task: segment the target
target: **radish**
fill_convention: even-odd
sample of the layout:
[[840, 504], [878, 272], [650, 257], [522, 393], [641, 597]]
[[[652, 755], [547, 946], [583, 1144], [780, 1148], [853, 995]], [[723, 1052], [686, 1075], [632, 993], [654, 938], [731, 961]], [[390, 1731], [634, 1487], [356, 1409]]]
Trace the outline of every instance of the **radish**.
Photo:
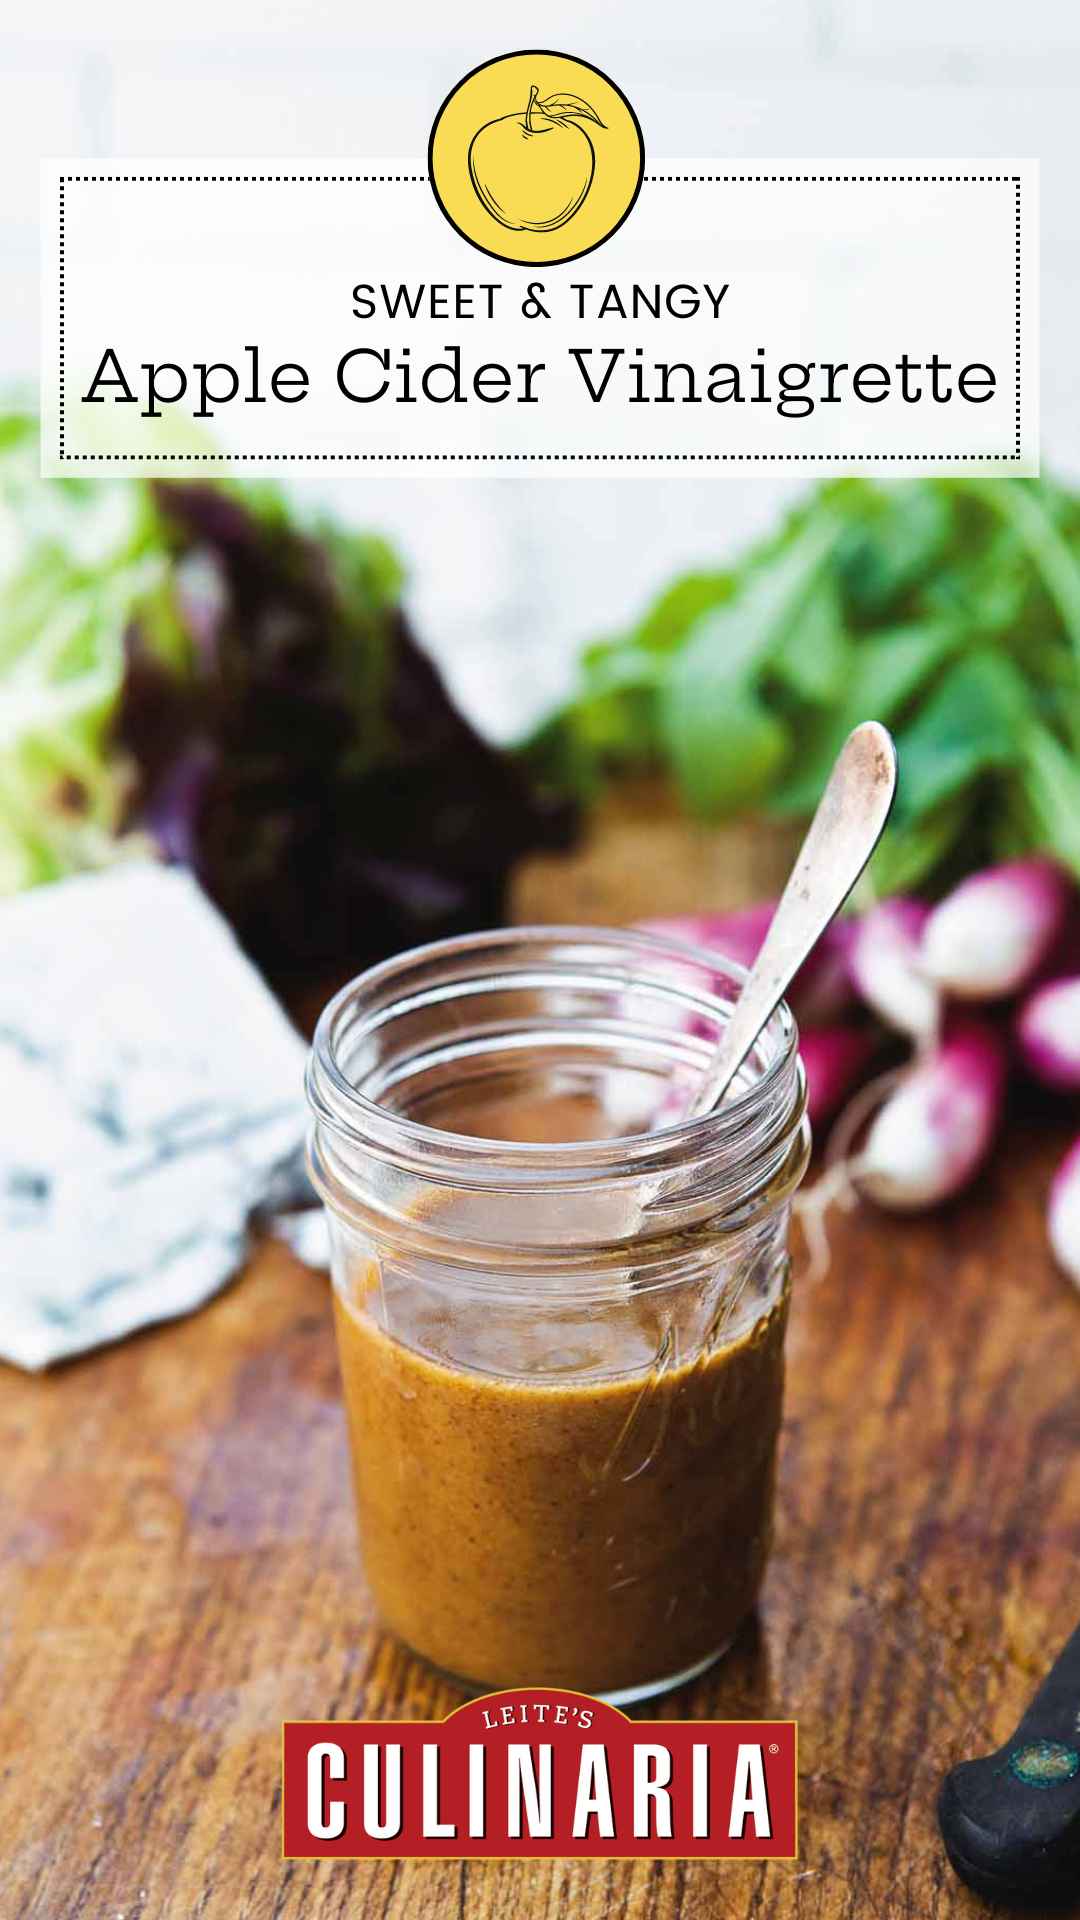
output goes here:
[[933, 1039], [939, 1024], [940, 998], [938, 989], [922, 969], [920, 946], [930, 908], [919, 900], [898, 896], [870, 908], [855, 925], [849, 955], [850, 974], [858, 994], [889, 1026], [924, 1044]]
[[1049, 1238], [1054, 1255], [1065, 1273], [1080, 1287], [1080, 1139], [1076, 1140], [1066, 1155], [1052, 1181], [1048, 1210]]
[[[833, 921], [793, 980], [787, 998], [801, 1026], [825, 1025], [842, 1015], [851, 1006], [852, 994], [848, 962], [853, 928], [850, 921]], [[644, 930], [714, 950], [721, 956], [747, 967], [753, 965], [778, 903], [772, 900], [724, 913], [650, 918], [637, 923]]]
[[807, 1110], [813, 1129], [820, 1128], [831, 1120], [862, 1080], [878, 1048], [877, 1038], [871, 1031], [839, 1026], [806, 1029], [800, 1036], [800, 1051], [807, 1080]]
[[1016, 1020], [1015, 1031], [1019, 1055], [1029, 1072], [1048, 1087], [1065, 1092], [1080, 1092], [1080, 976], [1049, 982], [1035, 989], [1022, 1004]]
[[939, 1204], [960, 1191], [975, 1176], [989, 1152], [1002, 1115], [1006, 1072], [1006, 1049], [995, 1028], [973, 1017], [951, 1019], [940, 1042], [907, 1070], [873, 1120], [862, 1150], [850, 1166], [850, 1173], [861, 1190], [884, 1207], [900, 1211], [915, 1211]]
[[744, 908], [725, 913], [670, 916], [646, 919], [636, 923], [643, 929], [665, 937], [681, 940], [693, 945], [710, 949], [747, 968], [753, 963], [775, 911], [776, 901], [764, 901]]
[[1061, 870], [1047, 859], [1029, 859], [986, 869], [967, 878], [932, 911], [924, 929], [921, 952], [926, 971], [949, 995], [973, 1001], [992, 1000], [1014, 993], [1029, 983], [1044, 964], [1065, 929], [1071, 898], [1070, 884]]
[[[870, 1030], [835, 1026], [804, 1030], [800, 1036], [800, 1052], [807, 1083], [807, 1115], [814, 1129], [827, 1124], [862, 1081], [879, 1047], [878, 1037]], [[699, 1074], [679, 1070], [671, 1079], [649, 1121], [650, 1131], [683, 1123], [699, 1086]]]
[[856, 922], [847, 918], [833, 921], [804, 962], [791, 985], [788, 998], [800, 1026], [804, 1029], [828, 1026], [850, 1010], [854, 1000], [850, 967], [850, 953]]

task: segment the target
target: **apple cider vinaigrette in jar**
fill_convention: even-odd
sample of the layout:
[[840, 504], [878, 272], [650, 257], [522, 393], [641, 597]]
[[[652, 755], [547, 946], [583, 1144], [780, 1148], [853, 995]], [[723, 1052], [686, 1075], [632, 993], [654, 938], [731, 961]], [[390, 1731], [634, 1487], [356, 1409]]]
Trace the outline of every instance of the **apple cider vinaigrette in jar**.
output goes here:
[[794, 1023], [785, 1007], [773, 1017], [720, 1110], [690, 1123], [679, 1120], [738, 993], [742, 972], [710, 955], [644, 933], [534, 928], [460, 938], [411, 952], [365, 973], [331, 1002], [318, 1026], [309, 1071], [312, 1170], [331, 1223], [335, 1313], [366, 1574], [383, 1619], [417, 1652], [474, 1689], [558, 1684], [626, 1703], [699, 1673], [726, 1647], [757, 1596], [770, 1542], [776, 1448], [782, 1401], [789, 1200], [807, 1164], [809, 1139]]

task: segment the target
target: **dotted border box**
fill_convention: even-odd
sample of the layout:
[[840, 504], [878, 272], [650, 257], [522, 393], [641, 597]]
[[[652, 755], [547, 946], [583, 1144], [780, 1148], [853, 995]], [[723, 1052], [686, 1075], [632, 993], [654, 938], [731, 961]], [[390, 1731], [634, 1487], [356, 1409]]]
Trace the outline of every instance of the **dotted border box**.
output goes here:
[[1019, 462], [1021, 458], [1021, 176], [1012, 174], [760, 174], [744, 173], [644, 174], [645, 184], [1012, 184], [1014, 191], [1014, 449], [1008, 453], [800, 453], [796, 452], [610, 453], [544, 453], [296, 452], [112, 453], [70, 453], [65, 448], [65, 184], [183, 184], [428, 184], [428, 174], [155, 174], [61, 174], [59, 182], [59, 460], [104, 462], [130, 460], [234, 463], [247, 460], [275, 462], [324, 462], [475, 463], [495, 462], [580, 463], [816, 463], [851, 459], [860, 462]]

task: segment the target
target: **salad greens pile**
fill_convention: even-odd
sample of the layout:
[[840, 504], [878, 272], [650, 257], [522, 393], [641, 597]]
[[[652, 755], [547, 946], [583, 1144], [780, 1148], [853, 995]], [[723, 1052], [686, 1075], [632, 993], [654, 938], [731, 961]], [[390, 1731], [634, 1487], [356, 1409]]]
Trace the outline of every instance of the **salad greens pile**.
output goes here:
[[1033, 850], [1048, 851], [1080, 877], [1080, 499], [1045, 481], [932, 479], [885, 485], [854, 479], [824, 485], [792, 514], [779, 533], [731, 568], [690, 574], [671, 585], [633, 630], [589, 647], [574, 696], [527, 743], [532, 765], [555, 790], [589, 798], [610, 774], [645, 768], [670, 769], [687, 808], [707, 818], [749, 811], [799, 820], [813, 809], [840, 743], [855, 722], [872, 716], [892, 726], [898, 741], [902, 783], [892, 824], [874, 864], [874, 881], [881, 892], [946, 881], [959, 869]]
[[454, 705], [435, 667], [412, 639], [400, 607], [401, 572], [386, 543], [323, 521], [308, 527], [276, 491], [264, 486], [38, 480], [36, 422], [0, 419], [0, 894], [150, 850], [190, 866], [255, 958], [275, 977], [358, 964], [404, 945], [498, 920], [509, 867], [530, 846], [562, 843], [569, 811], [539, 804], [522, 765], [485, 743]]
[[309, 525], [269, 486], [38, 480], [36, 422], [0, 417], [0, 894], [153, 848], [192, 867], [256, 958], [273, 973], [357, 962], [406, 943], [498, 918], [509, 867], [530, 846], [564, 844], [573, 800], [591, 798], [608, 777], [640, 768], [669, 769], [688, 808], [707, 818], [748, 812], [799, 820], [812, 810], [840, 742], [858, 719], [878, 717], [896, 732], [903, 777], [893, 823], [873, 866], [878, 891], [945, 885], [961, 870], [1032, 851], [1047, 852], [1080, 877], [1080, 498], [1048, 482], [926, 479], [885, 486], [856, 478], [819, 487], [771, 538], [734, 565], [677, 580], [633, 630], [589, 647], [574, 696], [513, 757], [493, 750], [458, 711], [400, 612], [401, 570], [385, 542], [322, 521]]
[[123, 640], [127, 611], [134, 603], [157, 604], [165, 556], [151, 550], [144, 499], [134, 488], [75, 481], [45, 487], [37, 478], [37, 434], [32, 422], [22, 417], [0, 418], [0, 894], [111, 860], [124, 802], [124, 779], [106, 751], [107, 730], [124, 674]]

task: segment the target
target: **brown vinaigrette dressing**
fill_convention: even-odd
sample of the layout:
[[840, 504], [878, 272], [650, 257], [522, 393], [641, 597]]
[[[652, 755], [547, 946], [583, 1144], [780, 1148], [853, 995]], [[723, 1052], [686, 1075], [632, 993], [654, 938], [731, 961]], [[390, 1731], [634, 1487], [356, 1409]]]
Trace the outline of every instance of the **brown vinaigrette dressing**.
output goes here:
[[[770, 1545], [776, 1445], [781, 1413], [787, 1287], [771, 1288], [758, 1317], [741, 1318], [739, 1335], [684, 1356], [646, 1291], [630, 1313], [590, 1320], [580, 1309], [538, 1325], [506, 1351], [484, 1302], [446, 1286], [402, 1285], [389, 1264], [367, 1259], [351, 1270], [335, 1311], [367, 1577], [387, 1624], [428, 1660], [482, 1688], [543, 1683], [611, 1693], [663, 1674], [678, 1675], [722, 1651], [755, 1601]], [[504, 1098], [470, 1111], [468, 1129], [484, 1137], [521, 1141], [603, 1137], [602, 1117], [578, 1096], [549, 1096], [542, 1108]], [[603, 1342], [603, 1367], [594, 1366], [597, 1342]]]

